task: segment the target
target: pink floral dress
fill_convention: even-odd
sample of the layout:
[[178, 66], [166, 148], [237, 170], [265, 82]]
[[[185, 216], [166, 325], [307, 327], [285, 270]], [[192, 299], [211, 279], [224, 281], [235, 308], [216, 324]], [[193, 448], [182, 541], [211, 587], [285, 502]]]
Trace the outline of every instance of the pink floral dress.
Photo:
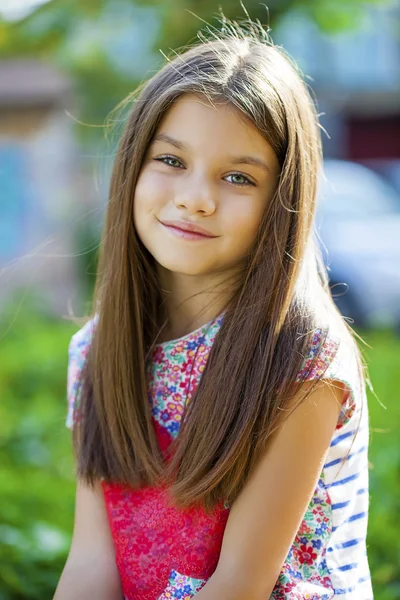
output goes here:
[[[368, 507], [368, 418], [365, 389], [357, 374], [354, 350], [348, 341], [331, 335], [326, 342], [318, 363], [307, 379], [313, 379], [329, 365], [323, 377], [344, 382], [349, 390], [341, 412], [326, 461], [313, 496], [271, 596], [271, 600], [301, 599], [328, 600], [337, 596], [345, 600], [369, 600], [373, 598], [366, 549], [366, 534]], [[125, 600], [163, 600], [177, 598], [187, 600], [197, 593], [216, 569], [230, 507], [222, 500], [210, 516], [198, 507], [180, 511], [174, 507], [167, 489], [159, 487], [148, 487], [136, 490], [121, 485], [102, 482], [103, 492], [116, 552], [116, 559]], [[156, 434], [161, 450], [165, 453], [178, 433], [185, 406], [191, 399], [206, 364], [210, 349], [224, 317], [219, 316], [197, 330], [179, 339], [159, 344], [155, 348], [152, 359], [148, 364], [149, 402]], [[77, 378], [82, 368], [96, 322], [95, 317], [73, 336], [69, 350], [67, 427], [73, 427], [73, 407], [79, 405], [76, 391]], [[308, 366], [317, 349], [321, 333], [317, 330], [299, 376]], [[351, 454], [344, 460], [351, 443]]]

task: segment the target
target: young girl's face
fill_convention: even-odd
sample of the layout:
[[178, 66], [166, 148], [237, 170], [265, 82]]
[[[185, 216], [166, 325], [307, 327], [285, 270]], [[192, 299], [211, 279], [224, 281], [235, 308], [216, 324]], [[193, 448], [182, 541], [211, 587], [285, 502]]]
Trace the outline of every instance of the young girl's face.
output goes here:
[[[271, 146], [254, 126], [245, 120], [231, 107], [222, 104], [212, 105], [204, 98], [187, 93], [176, 101], [164, 117], [150, 144], [136, 187], [134, 197], [134, 221], [139, 238], [161, 267], [175, 273], [204, 276], [233, 272], [240, 267], [254, 240], [264, 211], [276, 188], [279, 171], [278, 160]], [[183, 222], [198, 225], [210, 235], [191, 239], [181, 236], [177, 230], [164, 225], [166, 221]]]

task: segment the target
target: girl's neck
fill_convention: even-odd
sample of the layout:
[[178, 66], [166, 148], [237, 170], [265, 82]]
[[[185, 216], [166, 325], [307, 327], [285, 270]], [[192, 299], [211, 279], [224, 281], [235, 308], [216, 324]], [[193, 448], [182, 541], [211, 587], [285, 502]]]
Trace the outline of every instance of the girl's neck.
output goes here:
[[187, 315], [181, 315], [177, 313], [175, 315], [175, 321], [170, 318], [166, 326], [158, 338], [158, 343], [163, 343], [168, 341], [182, 338], [205, 325], [221, 314], [223, 310], [219, 311], [209, 309], [203, 309], [202, 313], [192, 318]]
[[167, 324], [157, 340], [161, 343], [180, 338], [198, 329], [218, 316], [223, 312], [232, 293], [232, 283], [225, 281], [228, 275], [224, 274], [224, 285], [221, 277], [214, 277], [212, 282], [211, 277], [200, 277], [178, 274], [159, 268], [159, 280], [164, 302], [161, 323], [167, 320]]

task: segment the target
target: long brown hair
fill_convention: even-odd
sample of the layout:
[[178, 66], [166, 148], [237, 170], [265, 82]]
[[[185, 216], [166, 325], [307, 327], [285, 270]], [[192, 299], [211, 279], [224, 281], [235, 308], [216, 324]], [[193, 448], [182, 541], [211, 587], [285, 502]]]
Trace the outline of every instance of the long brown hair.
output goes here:
[[[328, 323], [342, 318], [334, 305], [314, 229], [318, 174], [322, 163], [320, 127], [314, 101], [298, 67], [280, 47], [275, 46], [262, 25], [248, 21], [240, 25], [225, 20], [223, 31], [209, 30], [211, 36], [201, 34], [199, 43], [175, 57], [124, 103], [133, 101], [117, 152], [111, 180], [109, 200], [100, 251], [92, 315], [99, 317], [81, 379], [79, 419], [74, 431], [78, 476], [90, 484], [99, 478], [136, 487], [168, 482], [177, 505], [184, 507], [199, 502], [211, 510], [222, 498], [232, 503], [285, 413], [298, 374], [316, 328], [329, 335]], [[266, 210], [239, 282], [226, 305], [224, 319], [217, 334], [199, 384], [183, 418], [171, 461], [166, 464], [157, 444], [149, 407], [146, 362], [162, 329], [162, 297], [154, 259], [140, 241], [134, 227], [132, 200], [144, 157], [159, 124], [173, 102], [186, 93], [204, 94], [209, 100], [226, 102], [257, 127], [274, 149], [281, 166], [278, 188]], [[346, 336], [352, 337], [352, 329], [343, 321]]]

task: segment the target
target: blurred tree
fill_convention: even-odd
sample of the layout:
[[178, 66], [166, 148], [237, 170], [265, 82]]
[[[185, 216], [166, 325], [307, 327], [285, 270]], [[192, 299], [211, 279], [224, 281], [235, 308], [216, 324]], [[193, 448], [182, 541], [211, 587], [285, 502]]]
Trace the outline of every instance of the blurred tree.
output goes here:
[[93, 127], [78, 128], [77, 132], [82, 141], [94, 142], [103, 135], [102, 126], [110, 110], [123, 98], [127, 96], [138, 83], [152, 73], [164, 61], [161, 52], [169, 54], [171, 48], [180, 48], [195, 39], [198, 29], [206, 25], [204, 21], [218, 27], [219, 6], [227, 17], [234, 19], [243, 19], [247, 10], [252, 19], [259, 19], [262, 24], [269, 24], [273, 32], [282, 15], [294, 8], [299, 8], [313, 19], [323, 31], [331, 33], [357, 26], [367, 3], [381, 3], [388, 0], [288, 0], [270, 0], [268, 6], [257, 0], [246, 0], [243, 7], [240, 0], [225, 0], [221, 3], [210, 0], [51, 0], [37, 8], [24, 18], [12, 21], [0, 20], [0, 58], [14, 57], [25, 57], [49, 60], [70, 74], [76, 85], [79, 107], [72, 116]]

